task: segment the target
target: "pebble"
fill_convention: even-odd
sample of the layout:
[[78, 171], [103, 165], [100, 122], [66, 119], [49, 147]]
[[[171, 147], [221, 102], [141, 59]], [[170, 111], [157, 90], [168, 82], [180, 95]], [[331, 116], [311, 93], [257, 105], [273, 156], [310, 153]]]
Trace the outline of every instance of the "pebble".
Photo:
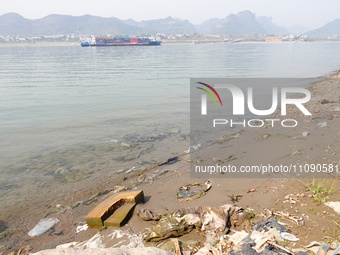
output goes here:
[[270, 137], [270, 135], [268, 134], [266, 134], [262, 136], [264, 140], [265, 139], [266, 139]]
[[172, 129], [169, 131], [171, 134], [176, 134], [180, 133], [180, 130], [176, 128]]
[[126, 143], [121, 143], [121, 146], [128, 148], [132, 147], [131, 146], [130, 144]]
[[340, 112], [340, 107], [337, 107], [333, 110], [336, 112]]
[[117, 174], [120, 174], [124, 172], [124, 169], [121, 169], [117, 171]]
[[327, 122], [324, 121], [324, 122], [318, 124], [319, 127], [324, 128], [322, 127], [327, 127]]
[[138, 176], [138, 182], [142, 183], [142, 181], [143, 183], [146, 178], [146, 175], [142, 174], [143, 175]]
[[306, 137], [307, 135], [308, 137], [309, 133], [308, 131], [304, 131], [302, 134], [302, 136]]
[[214, 162], [218, 165], [223, 164], [223, 160], [216, 158], [212, 158], [213, 163]]

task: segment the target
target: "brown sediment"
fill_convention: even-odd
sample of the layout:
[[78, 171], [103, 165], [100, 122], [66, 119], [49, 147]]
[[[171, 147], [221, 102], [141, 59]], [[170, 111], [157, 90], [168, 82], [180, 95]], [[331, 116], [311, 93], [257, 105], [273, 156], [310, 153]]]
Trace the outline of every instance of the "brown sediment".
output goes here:
[[[135, 212], [141, 209], [147, 209], [160, 213], [172, 212], [179, 209], [203, 206], [219, 206], [233, 202], [243, 208], [252, 208], [255, 215], [250, 224], [263, 219], [271, 213], [280, 217], [280, 221], [286, 224], [291, 232], [300, 239], [299, 244], [306, 245], [313, 241], [331, 242], [340, 238], [339, 217], [333, 210], [323, 204], [323, 200], [332, 201], [339, 201], [340, 193], [340, 183], [339, 176], [334, 172], [329, 174], [328, 178], [314, 180], [315, 185], [322, 183], [324, 193], [334, 187], [329, 194], [322, 194], [318, 197], [305, 187], [313, 188], [312, 178], [299, 179], [273, 178], [269, 176], [258, 178], [225, 178], [225, 174], [218, 178], [191, 178], [190, 173], [190, 155], [180, 155], [181, 161], [173, 164], [160, 166], [152, 165], [147, 170], [119, 180], [112, 180], [96, 190], [103, 191], [111, 186], [111, 193], [100, 196], [95, 196], [74, 208], [52, 213], [47, 217], [57, 217], [60, 221], [53, 230], [34, 238], [28, 238], [26, 232], [15, 231], [12, 235], [6, 237], [0, 242], [14, 245], [11, 247], [4, 245], [6, 252], [19, 249], [19, 246], [30, 245], [34, 252], [44, 249], [53, 248], [60, 244], [87, 240], [95, 234], [97, 230], [89, 229], [76, 234], [75, 230], [77, 225], [84, 222], [84, 218], [96, 205], [110, 195], [115, 194], [114, 184], [119, 184], [128, 189], [136, 187], [143, 190], [146, 199], [145, 203], [136, 206]], [[292, 108], [288, 109], [289, 114], [286, 118], [295, 118], [299, 120], [299, 126], [292, 128], [277, 127], [273, 128], [268, 127], [249, 130], [243, 132], [236, 138], [218, 143], [203, 149], [208, 156], [225, 160], [233, 155], [232, 164], [236, 166], [265, 164], [280, 165], [300, 164], [305, 165], [316, 164], [339, 165], [339, 156], [340, 114], [338, 110], [340, 106], [340, 86], [339, 72], [314, 85], [310, 89], [313, 98], [306, 105], [313, 115], [308, 117], [301, 115], [299, 110]], [[179, 188], [186, 185], [207, 180], [212, 181], [212, 188], [203, 196], [198, 199], [181, 202], [176, 197]], [[138, 216], [134, 215], [125, 227], [121, 227], [122, 231], [129, 231], [137, 234], [152, 226], [152, 222], [142, 221]], [[107, 228], [101, 232], [105, 247], [112, 247], [115, 243], [107, 236], [117, 229], [113, 228]], [[199, 233], [191, 232], [191, 238], [202, 239]], [[231, 201], [230, 196], [242, 195], [238, 201]], [[249, 226], [238, 226], [238, 230], [244, 229], [249, 230]], [[318, 124], [326, 122], [326, 126], [322, 127]], [[302, 132], [308, 132], [308, 136], [303, 136]], [[86, 201], [87, 192], [82, 199]], [[137, 178], [144, 174], [146, 178]], [[32, 228], [36, 222], [31, 224]]]

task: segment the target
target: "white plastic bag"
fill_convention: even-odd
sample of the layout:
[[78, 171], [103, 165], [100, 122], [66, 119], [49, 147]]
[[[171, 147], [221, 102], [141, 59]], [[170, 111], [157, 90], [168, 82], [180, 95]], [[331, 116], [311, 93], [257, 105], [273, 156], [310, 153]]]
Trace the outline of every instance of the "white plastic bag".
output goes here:
[[29, 231], [28, 235], [32, 237], [38, 236], [44, 233], [51, 228], [56, 224], [60, 222], [58, 219], [54, 218], [44, 218], [46, 219], [41, 219], [35, 227], [30, 231]]

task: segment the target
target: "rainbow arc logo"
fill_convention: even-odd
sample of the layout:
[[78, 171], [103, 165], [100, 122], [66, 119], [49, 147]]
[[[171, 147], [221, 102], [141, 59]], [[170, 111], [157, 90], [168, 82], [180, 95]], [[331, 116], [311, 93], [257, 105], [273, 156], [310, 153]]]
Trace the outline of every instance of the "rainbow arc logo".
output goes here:
[[[219, 94], [218, 93], [212, 86], [205, 83], [199, 82], [197, 82], [197, 83], [207, 87], [208, 88], [215, 94], [218, 99], [221, 106], [223, 105], [221, 104], [223, 104]], [[213, 100], [214, 104], [217, 104], [217, 101], [213, 94], [208, 90], [200, 87], [196, 87], [201, 90], [202, 90], [208, 94], [211, 98]]]
[[219, 94], [211, 85], [201, 82], [197, 82], [197, 83], [206, 87], [207, 88], [198, 87], [196, 88], [205, 92], [206, 94], [204, 94], [203, 93], [201, 98], [202, 102], [201, 113], [202, 115], [206, 115], [207, 113], [207, 100], [206, 93], [207, 95], [208, 94], [215, 104], [217, 105], [217, 103], [216, 96], [221, 106], [223, 105], [223, 103]]

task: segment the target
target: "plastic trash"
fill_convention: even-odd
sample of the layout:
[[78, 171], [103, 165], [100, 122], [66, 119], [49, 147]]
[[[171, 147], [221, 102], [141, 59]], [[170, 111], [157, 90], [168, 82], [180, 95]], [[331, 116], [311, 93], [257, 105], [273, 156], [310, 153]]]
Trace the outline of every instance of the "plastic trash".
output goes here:
[[177, 193], [177, 198], [178, 198], [180, 202], [185, 201], [197, 199], [205, 195], [208, 190], [212, 187], [212, 185], [210, 181], [208, 181], [203, 184], [199, 183], [190, 184], [180, 187], [178, 192]]
[[154, 220], [152, 221], [157, 221], [161, 219], [162, 215], [154, 212], [152, 210], [146, 209], [141, 209], [139, 210], [138, 210], [137, 214], [142, 220], [147, 221]]
[[44, 233], [54, 226], [56, 224], [60, 222], [58, 219], [54, 218], [47, 218], [45, 219], [41, 219], [35, 227], [30, 231], [29, 231], [28, 235], [31, 237], [39, 236], [40, 235]]
[[85, 249], [89, 249], [104, 248], [104, 246], [102, 241], [102, 237], [99, 232], [90, 239], [82, 243], [81, 243], [74, 248]]
[[179, 161], [180, 161], [178, 157], [172, 157], [174, 158], [169, 158], [167, 161], [160, 164], [158, 165], [160, 166], [164, 165], [168, 165], [173, 164]]
[[299, 241], [299, 238], [298, 238], [291, 234], [287, 232], [281, 232], [280, 235], [283, 239], [285, 239], [289, 241]]
[[322, 127], [327, 127], [327, 122], [325, 121], [316, 125], [320, 126], [318, 127], [324, 128]]
[[272, 216], [267, 219], [261, 222], [256, 223], [253, 227], [254, 230], [260, 231], [265, 230], [263, 231], [268, 231], [272, 228], [276, 228], [278, 231], [282, 232], [282, 233], [286, 231], [286, 227], [280, 224], [274, 216]]
[[332, 255], [336, 255], [340, 250], [340, 246], [338, 249], [337, 247], [337, 250], [333, 253], [332, 254]]
[[340, 201], [338, 202], [328, 202], [324, 203], [325, 205], [333, 209], [336, 213], [340, 214]]
[[76, 231], [76, 233], [78, 233], [82, 231], [84, 231], [88, 229], [88, 225], [86, 224], [81, 225], [77, 226]]

